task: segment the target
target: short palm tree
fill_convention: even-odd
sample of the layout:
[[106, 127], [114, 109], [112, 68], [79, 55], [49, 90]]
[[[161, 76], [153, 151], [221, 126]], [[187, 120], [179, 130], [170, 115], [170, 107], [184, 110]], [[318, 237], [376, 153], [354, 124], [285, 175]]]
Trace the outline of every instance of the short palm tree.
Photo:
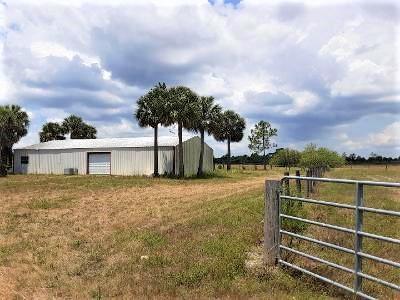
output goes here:
[[177, 124], [178, 128], [178, 137], [179, 141], [178, 150], [179, 172], [179, 177], [184, 177], [183, 143], [183, 139], [182, 134], [183, 128], [190, 130], [190, 129], [194, 128], [197, 121], [199, 117], [198, 115], [200, 110], [199, 107], [198, 96], [190, 88], [182, 86], [178, 86], [172, 87], [169, 91], [168, 118], [166, 125]]
[[41, 142], [45, 142], [55, 140], [64, 140], [65, 138], [64, 134], [66, 134], [64, 127], [62, 126], [58, 123], [52, 122], [47, 122], [49, 123], [45, 123], [42, 127], [42, 131], [39, 133], [40, 141]]
[[159, 83], [154, 87], [147, 93], [139, 98], [137, 102], [137, 109], [134, 115], [138, 121], [140, 127], [152, 127], [154, 130], [154, 169], [153, 176], [159, 176], [158, 163], [158, 125], [164, 125], [167, 119], [167, 110], [166, 110], [168, 98], [168, 91], [167, 87], [165, 83]]
[[17, 105], [7, 105], [3, 106], [0, 106], [0, 176], [3, 176], [7, 175], [6, 168], [7, 154], [14, 144], [18, 142], [21, 138], [27, 134], [27, 130], [29, 125], [29, 118], [27, 113], [21, 109], [21, 107]]
[[228, 160], [227, 165], [227, 170], [231, 170], [231, 148], [230, 146], [231, 142], [238, 142], [242, 140], [244, 134], [244, 130], [246, 125], [245, 120], [238, 114], [231, 110], [227, 110], [219, 115], [217, 122], [218, 126], [214, 130], [213, 135], [217, 141], [227, 141], [228, 147], [228, 151], [227, 156]]
[[96, 137], [97, 132], [96, 128], [92, 126], [85, 123], [81, 117], [74, 115], [70, 115], [69, 117], [65, 118], [61, 125], [65, 133], [70, 133], [70, 138], [73, 139], [95, 139]]
[[203, 166], [204, 150], [204, 146], [205, 142], [204, 141], [205, 133], [206, 131], [209, 135], [213, 133], [217, 126], [216, 122], [221, 113], [222, 109], [219, 105], [214, 104], [214, 97], [210, 96], [208, 97], [202, 96], [198, 97], [199, 109], [197, 121], [192, 129], [194, 131], [200, 133], [201, 143], [197, 176], [203, 176]]

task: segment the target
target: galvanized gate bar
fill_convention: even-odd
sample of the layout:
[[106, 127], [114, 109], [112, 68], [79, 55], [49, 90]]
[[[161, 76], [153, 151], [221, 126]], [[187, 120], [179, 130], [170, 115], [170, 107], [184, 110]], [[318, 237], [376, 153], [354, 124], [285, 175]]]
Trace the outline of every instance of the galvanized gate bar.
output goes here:
[[309, 177], [287, 176], [283, 176], [283, 179], [296, 179], [313, 181], [326, 182], [337, 183], [354, 184], [358, 183], [364, 185], [374, 186], [391, 187], [400, 187], [400, 183], [386, 182], [366, 181], [357, 180], [341, 179], [325, 178]]
[[340, 265], [336, 264], [320, 258], [297, 250], [284, 246], [281, 245], [280, 248], [293, 253], [303, 256], [312, 260], [314, 260], [322, 263], [327, 265], [341, 270], [346, 272], [353, 273], [354, 273], [354, 270]]
[[[353, 289], [346, 286], [333, 280], [327, 278], [319, 275], [315, 273], [295, 265], [279, 259], [279, 263], [285, 265], [294, 269], [302, 272], [306, 274], [314, 277], [320, 280], [338, 287], [352, 293], [354, 292]], [[361, 292], [358, 292], [357, 295], [369, 300], [374, 300], [377, 299]]]
[[354, 292], [356, 293], [362, 290], [362, 278], [359, 274], [362, 270], [362, 257], [357, 253], [361, 252], [362, 246], [362, 236], [358, 233], [362, 231], [363, 223], [363, 212], [358, 208], [363, 206], [363, 185], [359, 183], [356, 183], [355, 200], [356, 209], [355, 210], [355, 221], [356, 231], [354, 245], [355, 252], [354, 267], [355, 272], [354, 285]]
[[399, 244], [400, 246], [400, 240], [398, 239], [382, 236], [369, 233], [360, 231], [362, 232], [358, 232], [358, 234], [363, 236], [366, 237], [375, 239], [379, 240], [396, 244]]
[[[349, 209], [354, 210], [354, 229], [347, 228], [290, 215], [282, 214], [279, 208], [279, 245], [278, 262], [283, 265], [290, 267], [309, 275], [353, 293], [366, 299], [375, 299], [369, 295], [363, 293], [362, 288], [363, 279], [367, 279], [398, 291], [400, 291], [400, 286], [376, 277], [363, 273], [362, 270], [363, 259], [368, 259], [394, 267], [400, 268], [400, 263], [362, 252], [363, 240], [364, 237], [400, 245], [400, 240], [395, 238], [387, 237], [363, 231], [363, 218], [364, 212], [368, 212], [390, 216], [400, 217], [400, 212], [382, 209], [366, 207], [364, 205], [364, 186], [400, 187], [400, 183], [366, 181], [362, 181], [342, 179], [320, 178], [293, 176], [284, 176], [281, 182], [285, 182], [290, 179], [311, 181], [312, 182], [325, 182], [351, 184], [355, 184], [355, 192], [354, 205], [344, 204], [334, 202], [284, 195], [281, 192], [278, 203], [280, 208], [280, 200], [291, 200], [326, 206]], [[281, 218], [285, 218], [340, 231], [354, 235], [354, 250], [284, 230], [282, 230], [281, 223]], [[281, 243], [281, 234], [287, 235], [293, 237], [314, 243], [350, 254], [354, 255], [354, 270], [323, 259], [283, 245]], [[354, 274], [354, 281], [353, 288], [349, 287], [300, 267], [285, 261], [280, 258], [280, 250], [288, 251], [346, 272]]]
[[368, 207], [361, 207], [358, 209], [365, 211], [375, 213], [388, 215], [393, 216], [400, 217], [400, 212], [393, 211], [381, 209], [377, 209]]
[[280, 214], [281, 217], [293, 220], [301, 221], [306, 223], [323, 227], [340, 231], [354, 234], [355, 232], [355, 230], [342, 227], [334, 225], [323, 223], [306, 219], [284, 214]]
[[390, 260], [379, 257], [365, 253], [361, 252], [359, 252], [358, 255], [375, 261], [378, 262], [389, 265], [395, 267], [400, 268], [400, 263], [394, 262]]
[[353, 205], [344, 204], [332, 202], [317, 200], [307, 198], [295, 197], [291, 196], [281, 195], [280, 198], [283, 199], [293, 200], [310, 203], [315, 204], [323, 205], [327, 206], [331, 206], [336, 207], [348, 209], [355, 209], [355, 206]]
[[357, 273], [358, 277], [359, 276], [367, 279], [381, 284], [396, 290], [400, 291], [400, 286], [397, 285], [386, 281], [375, 277], [361, 272]]
[[290, 232], [282, 230], [280, 230], [280, 234], [281, 233], [294, 237], [301, 239], [318, 244], [324, 246], [337, 250], [345, 252], [351, 254], [355, 254], [355, 252], [354, 250], [343, 247], [333, 244], [308, 237], [297, 234]]

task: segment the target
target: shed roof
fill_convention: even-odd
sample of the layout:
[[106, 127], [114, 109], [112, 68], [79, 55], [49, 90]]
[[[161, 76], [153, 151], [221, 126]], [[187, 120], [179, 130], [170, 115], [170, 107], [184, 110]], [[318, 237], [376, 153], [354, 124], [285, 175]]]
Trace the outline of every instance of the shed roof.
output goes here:
[[[66, 149], [84, 149], [107, 148], [127, 148], [148, 147], [152, 147], [154, 143], [153, 137], [138, 137], [136, 138], [113, 138], [91, 139], [75, 139], [57, 140], [41, 143], [35, 144], [28, 146], [17, 148], [15, 149], [47, 150]], [[162, 136], [158, 138], [158, 146], [176, 146], [178, 143], [178, 138], [169, 136]], [[191, 137], [184, 137], [183, 140], [186, 141]]]

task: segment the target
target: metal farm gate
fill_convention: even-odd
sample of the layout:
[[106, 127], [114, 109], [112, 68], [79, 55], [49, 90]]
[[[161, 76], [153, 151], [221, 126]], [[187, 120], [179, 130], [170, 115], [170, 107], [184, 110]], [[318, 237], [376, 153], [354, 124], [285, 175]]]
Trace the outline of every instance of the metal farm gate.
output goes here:
[[[399, 188], [400, 183], [396, 183], [350, 180], [293, 176], [284, 176], [281, 181], [266, 181], [265, 222], [264, 220], [266, 263], [272, 265], [277, 263], [317, 278], [322, 281], [333, 285], [366, 299], [376, 299], [363, 291], [362, 283], [364, 279], [380, 284], [400, 292], [400, 286], [382, 279], [363, 273], [363, 264], [367, 264], [369, 260], [387, 265], [394, 268], [400, 268], [400, 263], [373, 255], [363, 251], [363, 237], [393, 244], [399, 246], [400, 240], [363, 231], [363, 216], [365, 212], [386, 216], [400, 217], [400, 212], [364, 206], [364, 186], [373, 186]], [[283, 213], [281, 208], [285, 201], [293, 201], [321, 206], [328, 206], [352, 211], [354, 216], [354, 228], [347, 228]], [[349, 185], [354, 185], [354, 204], [345, 204], [295, 196], [290, 196], [289, 188], [289, 180], [296, 180], [297, 187], [300, 181], [306, 181], [307, 186], [313, 185], [317, 182], [324, 182]], [[355, 246], [351, 249], [285, 230], [281, 227], [284, 219], [310, 224], [353, 235]], [[355, 256], [353, 268], [346, 267], [292, 248], [282, 244], [282, 236], [292, 237]], [[289, 262], [282, 258], [282, 250], [291, 253], [351, 274], [353, 278], [353, 286], [350, 287]]]

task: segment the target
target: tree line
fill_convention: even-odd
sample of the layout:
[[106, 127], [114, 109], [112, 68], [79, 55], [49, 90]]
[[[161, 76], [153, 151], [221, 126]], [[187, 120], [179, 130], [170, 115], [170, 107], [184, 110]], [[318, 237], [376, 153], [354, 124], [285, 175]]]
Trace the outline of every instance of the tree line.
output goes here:
[[184, 129], [200, 134], [201, 143], [197, 175], [202, 176], [204, 172], [203, 168], [204, 146], [205, 133], [212, 136], [218, 141], [227, 141], [228, 171], [230, 168], [231, 142], [238, 142], [242, 140], [246, 124], [244, 119], [237, 113], [232, 110], [223, 110], [221, 106], [215, 103], [214, 97], [210, 96], [201, 96], [197, 94], [189, 88], [184, 86], [175, 86], [169, 87], [164, 83], [159, 83], [138, 99], [137, 104], [137, 108], [134, 115], [141, 127], [151, 127], [154, 131], [154, 176], [159, 176], [158, 159], [158, 130], [159, 126], [167, 127], [172, 125], [176, 125], [178, 129], [178, 154], [179, 168], [178, 173], [179, 177], [184, 177], [183, 144], [182, 137]]
[[[287, 148], [279, 148], [273, 153], [268, 153], [265, 157], [256, 153], [249, 156], [245, 155], [232, 157], [232, 161], [235, 163], [244, 164], [263, 164], [267, 163], [273, 166], [285, 167], [289, 169], [293, 167], [311, 168], [316, 167], [323, 167], [327, 168], [332, 167], [339, 167], [345, 164], [345, 158], [336, 152], [324, 147], [318, 147], [314, 144], [308, 144], [303, 151]], [[223, 156], [215, 160], [216, 163], [226, 163], [225, 156]]]
[[373, 152], [367, 157], [365, 157], [352, 153], [348, 155], [345, 153], [342, 154], [348, 164], [363, 164], [367, 163], [372, 164], [379, 164], [396, 163], [400, 163], [400, 156], [398, 157], [388, 157], [377, 154]]

